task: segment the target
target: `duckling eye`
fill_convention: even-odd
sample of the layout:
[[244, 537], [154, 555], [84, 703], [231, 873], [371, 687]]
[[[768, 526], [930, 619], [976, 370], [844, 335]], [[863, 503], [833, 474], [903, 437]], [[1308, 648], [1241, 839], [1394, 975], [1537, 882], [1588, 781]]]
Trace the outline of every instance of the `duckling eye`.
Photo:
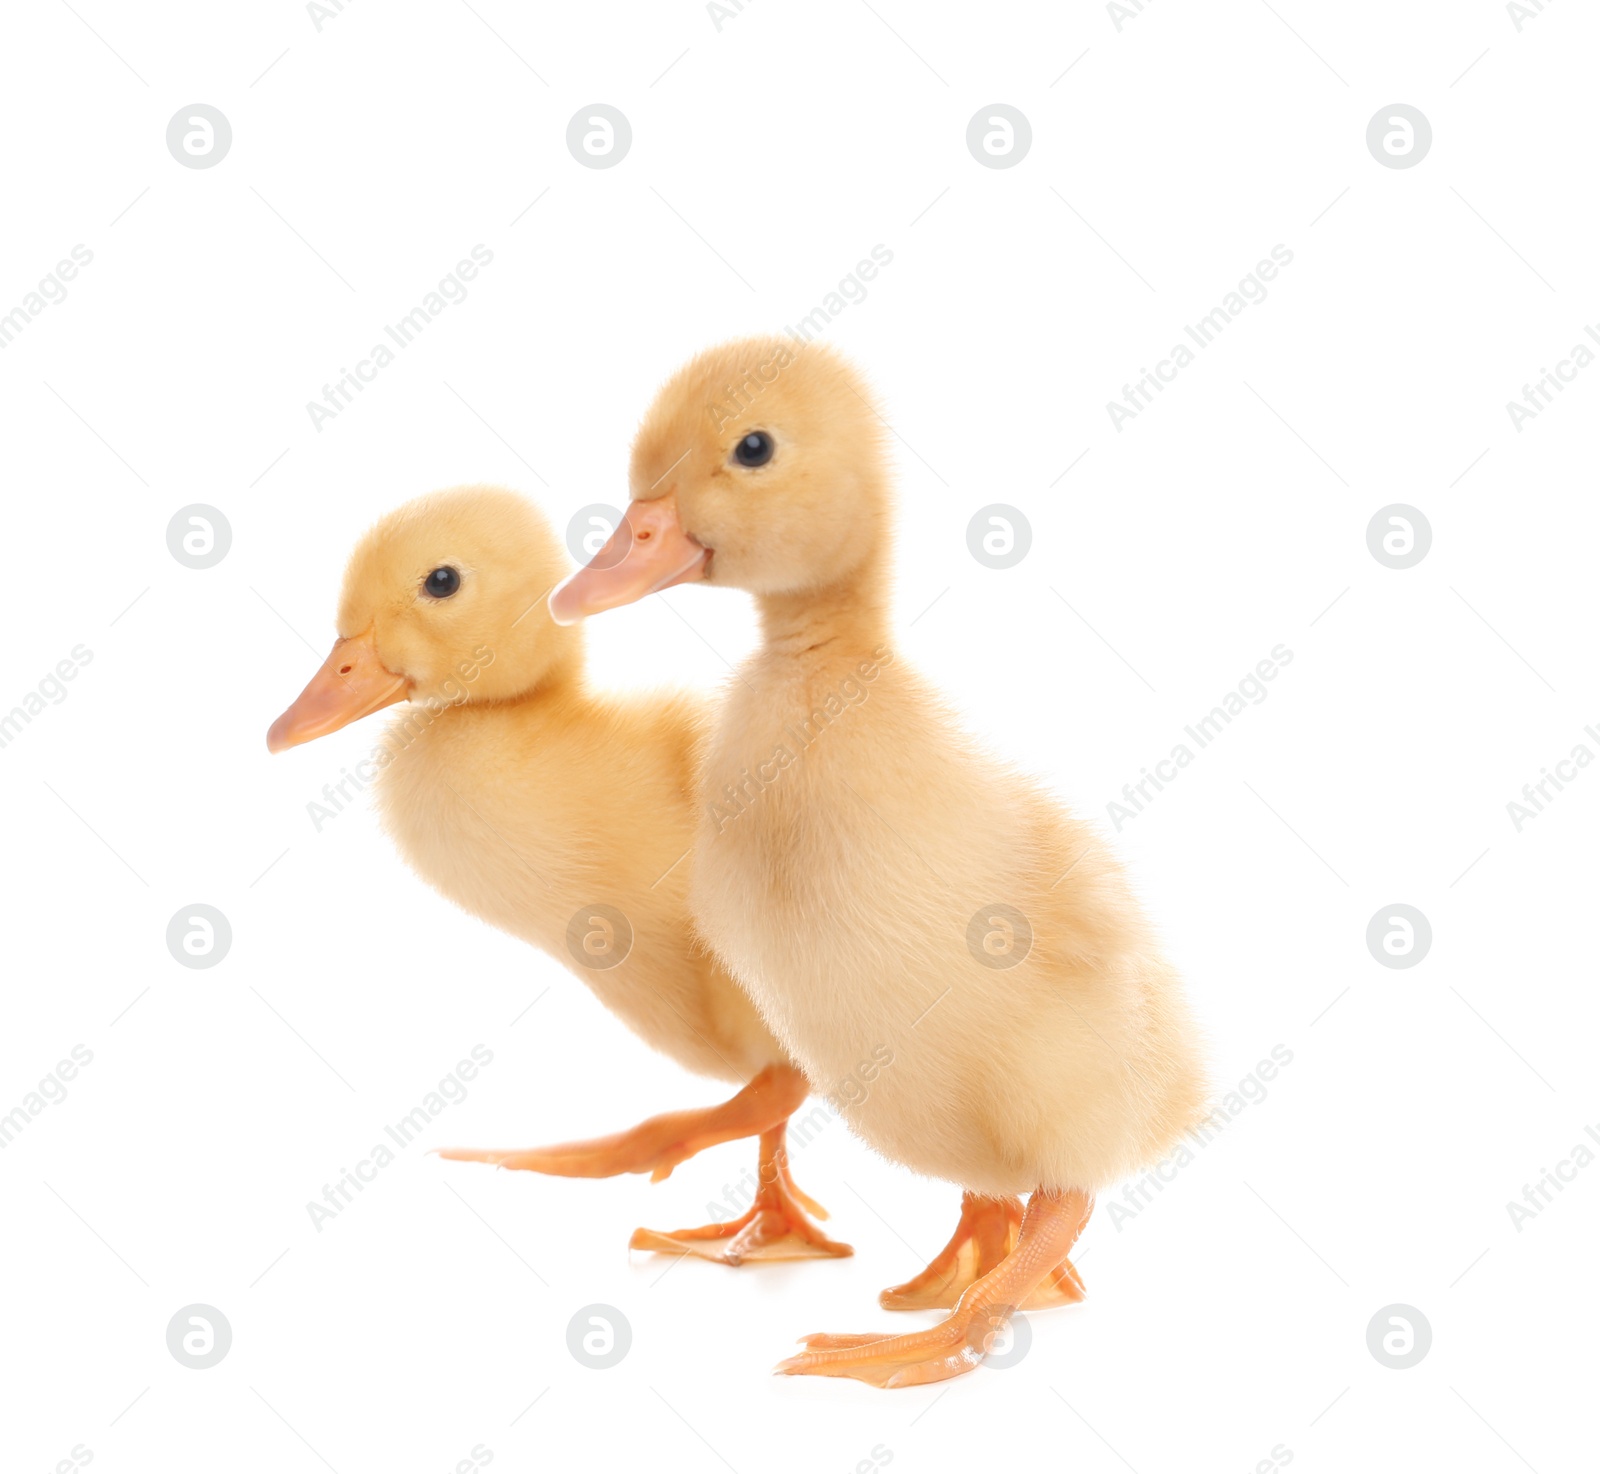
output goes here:
[[459, 572], [451, 566], [441, 566], [430, 572], [424, 582], [424, 591], [430, 596], [437, 599], [444, 599], [454, 594], [459, 589], [461, 581]]
[[774, 449], [773, 439], [765, 432], [755, 430], [739, 441], [734, 448], [734, 456], [738, 463], [747, 467], [758, 467], [765, 464], [771, 459]]

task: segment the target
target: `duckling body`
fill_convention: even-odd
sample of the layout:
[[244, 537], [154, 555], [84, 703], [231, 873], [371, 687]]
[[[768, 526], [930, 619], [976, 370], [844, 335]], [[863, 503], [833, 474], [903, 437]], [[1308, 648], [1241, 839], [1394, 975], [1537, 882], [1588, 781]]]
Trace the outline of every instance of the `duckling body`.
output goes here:
[[[381, 769], [374, 790], [384, 828], [417, 874], [464, 910], [536, 947], [577, 973], [604, 1006], [642, 1038], [694, 1073], [741, 1083], [786, 1057], [752, 1005], [686, 923], [696, 745], [706, 716], [700, 704], [682, 694], [627, 700], [596, 695], [574, 680], [515, 701], [447, 706], [430, 719], [407, 710], [391, 723], [385, 746], [397, 755]], [[632, 934], [607, 937], [604, 918], [571, 925], [582, 909], [598, 903], [616, 907]]]
[[469, 487], [418, 499], [382, 519], [360, 543], [347, 568], [338, 621], [341, 636], [322, 668], [268, 734], [273, 752], [325, 734], [407, 697], [378, 751], [375, 791], [384, 826], [416, 873], [466, 911], [533, 945], [574, 971], [635, 1034], [694, 1072], [743, 1084], [737, 1095], [715, 1107], [666, 1113], [612, 1136], [529, 1150], [446, 1148], [444, 1157], [569, 1176], [649, 1172], [656, 1181], [709, 1145], [748, 1136], [760, 1139], [759, 1185], [749, 1213], [727, 1222], [665, 1234], [641, 1228], [631, 1245], [717, 1259], [838, 1257], [851, 1250], [824, 1237], [805, 1215], [827, 1216], [789, 1180], [784, 1123], [808, 1092], [808, 1084], [731, 977], [698, 938], [688, 911], [694, 774], [708, 715], [705, 704], [681, 693], [610, 697], [584, 682], [582, 638], [552, 624], [543, 599], [566, 565], [544, 518], [521, 498], [496, 488]]
[[1084, 1297], [1068, 1255], [1104, 1186], [1163, 1157], [1204, 1114], [1206, 1087], [1196, 1034], [1180, 986], [1104, 844], [1035, 784], [988, 755], [893, 650], [886, 588], [892, 513], [880, 415], [851, 367], [822, 345], [761, 338], [708, 350], [663, 388], [635, 440], [630, 476], [634, 499], [612, 544], [550, 597], [554, 617], [567, 622], [687, 580], [743, 589], [757, 598], [764, 643], [737, 674], [706, 750], [692, 904], [698, 925], [788, 1048], [861, 1137], [894, 1160], [965, 1189], [957, 1234], [922, 1275], [880, 1297], [886, 1308], [953, 1307], [938, 1327], [906, 1336], [817, 1336], [779, 1371], [854, 1377], [882, 1386], [910, 1386], [971, 1371], [1013, 1309]]
[[[728, 802], [703, 804], [691, 901], [700, 926], [802, 1067], [824, 1089], [851, 1078], [876, 1051], [892, 1050], [892, 1061], [845, 1113], [854, 1131], [892, 1160], [979, 1193], [1003, 1197], [1055, 1182], [1097, 1191], [1163, 1155], [1201, 1114], [1205, 1090], [1185, 1009], [1112, 858], [1091, 829], [1072, 820], [1040, 789], [952, 730], [950, 715], [927, 685], [890, 652], [885, 626], [858, 609], [768, 609], [766, 647], [742, 667], [706, 755], [704, 793], [713, 802], [729, 778], [756, 768], [791, 731], [810, 738], [791, 766], [731, 818]], [[842, 690], [862, 693], [821, 726]]]

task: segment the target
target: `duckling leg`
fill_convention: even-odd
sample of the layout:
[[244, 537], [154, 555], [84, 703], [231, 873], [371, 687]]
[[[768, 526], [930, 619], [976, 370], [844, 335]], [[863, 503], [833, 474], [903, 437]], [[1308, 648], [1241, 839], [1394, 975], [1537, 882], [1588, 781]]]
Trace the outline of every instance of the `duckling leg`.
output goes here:
[[788, 1167], [785, 1120], [760, 1134], [759, 1183], [752, 1207], [737, 1219], [696, 1228], [664, 1232], [641, 1228], [631, 1238], [629, 1248], [692, 1255], [733, 1265], [749, 1260], [773, 1260], [848, 1256], [854, 1253], [850, 1245], [830, 1240], [809, 1220], [807, 1213], [826, 1219], [827, 1213], [793, 1183]]
[[[882, 1291], [878, 1301], [886, 1310], [950, 1309], [972, 1284], [998, 1266], [1015, 1247], [1023, 1217], [1023, 1206], [1016, 1197], [992, 1198], [965, 1191], [959, 1223], [949, 1242], [922, 1272], [906, 1283]], [[1084, 1300], [1086, 1292], [1070, 1260], [1065, 1260], [1022, 1302], [1021, 1309], [1037, 1309]]]
[[977, 1368], [1010, 1316], [1039, 1286], [1053, 1282], [1093, 1209], [1093, 1198], [1078, 1190], [1049, 1191], [1035, 1190], [1023, 1215], [1015, 1246], [999, 1265], [968, 1287], [946, 1320], [923, 1332], [884, 1338], [821, 1335], [804, 1338], [809, 1350], [784, 1361], [775, 1369], [778, 1373], [852, 1377], [881, 1387], [913, 1386], [957, 1376]]
[[979, 1278], [999, 1265], [1014, 1246], [1022, 1217], [1022, 1206], [1017, 1198], [986, 1198], [969, 1191], [963, 1193], [960, 1220], [949, 1242], [921, 1273], [903, 1284], [882, 1291], [878, 1299], [881, 1307], [888, 1310], [947, 1309], [954, 1306], [962, 1293]]
[[450, 1148], [436, 1153], [447, 1160], [481, 1162], [505, 1168], [576, 1177], [606, 1177], [629, 1173], [649, 1173], [653, 1182], [665, 1179], [679, 1163], [714, 1145], [759, 1134], [786, 1121], [810, 1091], [802, 1073], [785, 1063], [767, 1066], [731, 1099], [713, 1107], [671, 1112], [653, 1117], [630, 1129], [604, 1137], [525, 1150]]

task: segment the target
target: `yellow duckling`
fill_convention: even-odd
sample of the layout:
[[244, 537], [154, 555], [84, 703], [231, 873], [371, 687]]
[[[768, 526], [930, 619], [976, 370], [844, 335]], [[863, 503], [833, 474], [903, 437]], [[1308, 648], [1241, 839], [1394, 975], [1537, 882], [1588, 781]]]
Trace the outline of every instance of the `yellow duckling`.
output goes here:
[[346, 569], [333, 651], [299, 697], [269, 729], [273, 753], [322, 736], [395, 702], [412, 701], [387, 732], [374, 787], [383, 823], [404, 857], [423, 879], [464, 909], [572, 967], [600, 1000], [638, 1035], [691, 1071], [744, 1085], [721, 1106], [666, 1114], [609, 1137], [525, 1151], [445, 1150], [444, 1157], [567, 1176], [648, 1172], [657, 1181], [694, 1153], [724, 1141], [758, 1135], [760, 1187], [750, 1212], [730, 1222], [670, 1233], [639, 1229], [630, 1247], [694, 1253], [726, 1262], [847, 1255], [850, 1247], [827, 1240], [805, 1214], [827, 1215], [789, 1179], [784, 1124], [808, 1093], [807, 1083], [737, 986], [697, 939], [688, 916], [688, 853], [694, 836], [693, 775], [708, 713], [688, 695], [606, 696], [585, 686], [583, 640], [550, 620], [545, 597], [568, 568], [556, 538], [539, 512], [509, 490], [468, 487], [421, 497], [383, 518], [360, 542]]
[[859, 377], [831, 350], [774, 339], [734, 343], [702, 354], [667, 383], [638, 433], [631, 462], [632, 505], [610, 545], [550, 598], [554, 616], [568, 622], [675, 582], [698, 580], [755, 594], [765, 641], [734, 681], [704, 759], [692, 903], [697, 924], [797, 1061], [822, 1086], [861, 1076], [863, 1061], [889, 1059], [844, 1113], [854, 1131], [889, 1158], [966, 1190], [956, 1236], [923, 1275], [881, 1297], [885, 1307], [954, 1306], [941, 1324], [910, 1336], [813, 1336], [779, 1371], [853, 1377], [882, 1386], [915, 1386], [976, 1367], [1013, 1308], [1082, 1299], [1082, 1285], [1068, 1257], [1101, 1189], [1161, 1159], [1203, 1115], [1207, 1090], [1184, 993], [1099, 836], [965, 735], [938, 696], [895, 654], [887, 606], [891, 503], [880, 419]]

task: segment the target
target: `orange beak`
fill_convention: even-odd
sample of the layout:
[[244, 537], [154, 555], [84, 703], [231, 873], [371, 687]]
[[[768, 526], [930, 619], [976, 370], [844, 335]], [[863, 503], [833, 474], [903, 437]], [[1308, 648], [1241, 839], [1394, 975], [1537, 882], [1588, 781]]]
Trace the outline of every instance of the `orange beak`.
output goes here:
[[374, 632], [370, 631], [335, 642], [332, 652], [292, 705], [271, 725], [267, 737], [268, 750], [275, 753], [334, 732], [354, 721], [407, 697], [410, 681], [387, 670], [378, 659]]
[[674, 493], [652, 501], [633, 501], [613, 534], [587, 565], [559, 584], [549, 597], [549, 610], [555, 623], [568, 626], [587, 616], [631, 603], [667, 587], [704, 578], [711, 552], [688, 536], [679, 520]]

